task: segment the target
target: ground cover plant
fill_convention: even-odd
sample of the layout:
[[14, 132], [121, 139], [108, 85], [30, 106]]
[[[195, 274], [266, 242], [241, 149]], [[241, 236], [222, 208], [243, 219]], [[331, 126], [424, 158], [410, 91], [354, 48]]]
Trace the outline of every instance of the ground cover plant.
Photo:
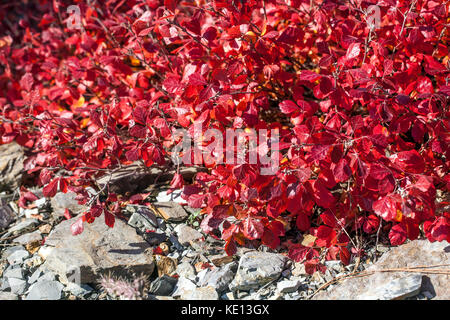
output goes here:
[[[126, 204], [149, 204], [148, 193], [117, 193], [97, 183], [99, 178], [133, 163], [139, 163], [148, 168], [175, 169], [169, 190], [181, 189], [189, 206], [201, 209], [201, 227], [204, 232], [226, 241], [225, 252], [234, 254], [238, 246], [265, 245], [273, 249], [285, 250], [292, 259], [305, 262], [309, 272], [323, 269], [323, 259], [339, 259], [348, 264], [352, 256], [362, 256], [366, 245], [385, 237], [395, 246], [424, 235], [431, 241], [450, 241], [450, 216], [442, 199], [449, 191], [449, 103], [450, 99], [449, 24], [449, 1], [413, 0], [364, 1], [360, 0], [230, 0], [226, 1], [126, 0], [46, 1], [4, 1], [0, 6], [0, 144], [15, 142], [27, 149], [25, 167], [30, 179], [21, 188], [20, 205], [24, 207], [38, 198], [28, 189], [32, 184], [42, 186], [45, 197], [52, 197], [58, 192], [75, 192], [79, 201], [90, 207], [71, 228], [74, 234], [82, 233], [84, 224], [101, 218], [111, 228]], [[277, 142], [267, 138], [261, 149], [279, 160], [274, 174], [261, 174], [262, 162], [226, 163], [216, 158], [209, 147], [213, 140], [202, 139], [191, 154], [181, 154], [184, 161], [175, 162], [173, 156], [181, 138], [174, 132], [184, 128], [193, 138], [196, 127], [203, 133], [213, 128], [225, 136], [226, 130], [263, 131], [279, 137]], [[180, 173], [198, 152], [203, 156], [202, 168], [191, 182]], [[223, 151], [235, 155], [240, 152], [236, 144], [222, 143]], [[244, 152], [244, 160], [249, 158], [249, 149]], [[96, 191], [88, 195], [87, 186]]]

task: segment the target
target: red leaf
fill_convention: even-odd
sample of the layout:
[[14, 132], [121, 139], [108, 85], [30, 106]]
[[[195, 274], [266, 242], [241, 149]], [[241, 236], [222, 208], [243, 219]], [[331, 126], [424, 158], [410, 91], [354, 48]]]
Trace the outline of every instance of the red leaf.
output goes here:
[[396, 218], [397, 214], [397, 203], [390, 195], [382, 197], [381, 198], [373, 203], [372, 207], [375, 213], [380, 216], [386, 221], [392, 221]]
[[235, 242], [233, 238], [230, 238], [226, 243], [224, 249], [228, 256], [232, 256], [232, 255], [236, 254], [237, 250], [236, 242]]
[[72, 216], [70, 210], [66, 208], [64, 211], [64, 217], [68, 220], [72, 218]]
[[[184, 183], [183, 176], [180, 174], [179, 173], [175, 173], [173, 178], [171, 181], [170, 185], [170, 189], [179, 189], [183, 187]], [[168, 194], [172, 193], [173, 190], [170, 190], [166, 193]]]
[[309, 230], [311, 226], [309, 217], [305, 214], [303, 213], [301, 213], [297, 215], [296, 221], [296, 225], [299, 230], [304, 232]]
[[243, 224], [243, 232], [245, 237], [251, 240], [259, 239], [263, 236], [264, 230], [264, 225], [258, 220], [250, 217], [246, 219], [245, 220]]
[[174, 12], [176, 7], [177, 7], [178, 1], [179, 0], [164, 0], [164, 6], [171, 11]]
[[280, 240], [279, 237], [274, 234], [270, 229], [266, 228], [265, 227], [263, 236], [261, 238], [262, 243], [275, 250], [280, 244]]
[[289, 100], [284, 100], [286, 101], [282, 101], [279, 105], [280, 109], [283, 113], [288, 114], [292, 113], [296, 111], [299, 111], [300, 109], [293, 101]]
[[43, 188], [43, 195], [46, 197], [54, 197], [57, 192], [58, 186], [59, 178], [54, 178], [49, 184]]
[[107, 210], [104, 210], [104, 217], [106, 225], [113, 229], [115, 221], [115, 216]]
[[83, 219], [81, 216], [75, 223], [71, 225], [71, 232], [74, 236], [82, 233], [84, 229], [83, 223]]
[[314, 191], [314, 196], [316, 204], [324, 208], [331, 208], [335, 204], [336, 200], [329, 190], [324, 186], [320, 179], [314, 181], [313, 187], [315, 192]]
[[419, 174], [424, 172], [425, 168], [425, 164], [424, 160], [420, 154], [415, 150], [411, 150], [409, 151], [405, 151], [397, 153], [393, 158], [395, 163], [402, 169], [406, 171], [406, 172]]
[[361, 50], [360, 43], [353, 43], [348, 47], [347, 52], [345, 56], [347, 60], [350, 60], [355, 58], [358, 57], [361, 52]]
[[34, 83], [34, 81], [33, 77], [31, 73], [25, 73], [23, 77], [21, 78], [20, 83], [21, 87], [25, 90], [29, 92], [32, 88]]
[[308, 247], [306, 247], [300, 244], [291, 244], [289, 248], [288, 255], [288, 257], [296, 262], [299, 262], [304, 260], [308, 258], [313, 249]]
[[126, 152], [125, 155], [127, 159], [127, 160], [132, 161], [137, 161], [139, 158], [140, 153], [140, 149], [136, 148], [135, 148]]
[[333, 170], [334, 177], [337, 183], [346, 181], [352, 174], [352, 172], [345, 159], [343, 157], [336, 165]]
[[378, 228], [380, 223], [380, 219], [376, 216], [372, 214], [371, 214], [364, 220], [363, 227], [363, 231], [369, 234], [374, 233]]
[[407, 232], [406, 228], [404, 224], [400, 223], [392, 227], [392, 228], [389, 233], [389, 238], [392, 245], [400, 245], [404, 243], [406, 241], [407, 237]]
[[339, 250], [339, 255], [340, 259], [344, 265], [348, 265], [350, 263], [351, 255], [349, 251], [346, 247], [340, 247]]

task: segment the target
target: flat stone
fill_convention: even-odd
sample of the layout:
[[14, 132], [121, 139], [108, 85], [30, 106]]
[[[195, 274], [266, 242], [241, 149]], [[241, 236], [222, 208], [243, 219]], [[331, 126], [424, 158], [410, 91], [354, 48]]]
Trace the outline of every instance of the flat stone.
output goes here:
[[305, 276], [309, 274], [306, 271], [304, 263], [296, 262], [293, 264], [293, 268], [291, 272], [292, 276], [297, 277], [301, 276]]
[[153, 231], [157, 229], [158, 223], [155, 215], [153, 212], [146, 208], [138, 207], [136, 212], [134, 212], [128, 221], [128, 224], [138, 229], [142, 232], [146, 232], [148, 230]]
[[144, 239], [152, 246], [157, 246], [163, 242], [166, 242], [168, 239], [167, 235], [165, 233], [159, 232], [155, 231], [157, 232], [150, 232], [143, 234]]
[[220, 255], [208, 256], [209, 259], [215, 266], [220, 267], [229, 263], [233, 262], [234, 258], [233, 256], [229, 256], [225, 254], [218, 254]]
[[35, 283], [41, 276], [43, 272], [41, 268], [38, 268], [38, 269], [34, 271], [30, 277], [28, 279], [28, 283], [31, 284]]
[[53, 214], [58, 217], [64, 216], [65, 208], [69, 209], [71, 213], [75, 216], [87, 210], [86, 206], [78, 204], [78, 202], [75, 198], [77, 193], [71, 192], [64, 193], [59, 191], [55, 196], [51, 198], [51, 205], [53, 210]]
[[17, 250], [7, 257], [8, 262], [12, 265], [21, 264], [24, 260], [30, 256], [30, 254], [25, 250]]
[[219, 296], [217, 292], [214, 287], [210, 286], [205, 287], [197, 288], [196, 288], [192, 290], [186, 291], [179, 297], [183, 300], [218, 300]]
[[192, 242], [200, 239], [204, 236], [198, 231], [190, 227], [185, 224], [180, 224], [175, 227], [174, 231], [175, 231], [178, 237], [178, 240], [182, 246], [187, 246]]
[[236, 271], [237, 267], [237, 263], [231, 263], [221, 268], [215, 268], [206, 273], [204, 277], [200, 280], [198, 283], [199, 287], [210, 286], [214, 287], [219, 294], [229, 289], [229, 285], [234, 278]]
[[[378, 270], [397, 268], [408, 268], [422, 266], [447, 265], [450, 264], [450, 247], [449, 243], [445, 241], [432, 243], [427, 240], [415, 240], [394, 248], [385, 253], [376, 263], [366, 269], [369, 272], [374, 272], [376, 273], [363, 277], [345, 279], [328, 291], [321, 291], [313, 297], [314, 301], [323, 299], [328, 300], [356, 300], [362, 298], [366, 298], [369, 293], [373, 298], [373, 293], [370, 288], [378, 288], [380, 295], [376, 297], [383, 297], [385, 291], [381, 288], [390, 288], [390, 292], [396, 292], [392, 285], [398, 285], [399, 290], [403, 287], [411, 289], [418, 283], [419, 275], [415, 278], [393, 282], [398, 279], [408, 277], [414, 275], [409, 272], [375, 272]], [[438, 274], [422, 274], [422, 280], [421, 291], [428, 291], [434, 296], [433, 299], [450, 300], [450, 295], [449, 276]], [[397, 299], [404, 298], [400, 293]]]
[[42, 225], [39, 227], [39, 231], [42, 233], [40, 234], [49, 234], [51, 232], [52, 228], [53, 227], [49, 224], [44, 224], [46, 225]]
[[188, 279], [193, 280], [196, 278], [196, 273], [194, 267], [188, 262], [183, 262], [179, 264], [176, 269], [176, 273], [181, 277], [184, 277]]
[[23, 279], [23, 271], [21, 268], [15, 267], [17, 268], [10, 268], [6, 270], [3, 274], [4, 277], [8, 278], [12, 278]]
[[12, 254], [17, 251], [25, 250], [25, 248], [21, 245], [16, 245], [14, 246], [10, 246], [3, 250], [2, 257], [2, 259], [6, 259]]
[[[150, 168], [143, 165], [138, 162], [135, 162], [131, 164], [113, 172], [112, 175], [106, 174], [97, 180], [98, 185], [101, 187], [108, 183], [110, 192], [121, 194], [129, 193], [134, 194], [141, 190], [144, 190], [150, 186], [156, 181], [161, 182], [165, 181], [170, 182], [176, 172], [175, 168], [171, 170], [162, 170], [161, 168], [151, 167]], [[206, 170], [204, 168], [196, 167], [189, 167], [183, 168], [179, 171], [186, 181], [190, 181], [197, 172]]]
[[26, 245], [32, 242], [39, 241], [43, 240], [42, 239], [42, 236], [39, 230], [37, 230], [35, 231], [30, 233], [24, 234], [14, 239], [14, 242], [24, 245]]
[[0, 278], [0, 291], [10, 290], [10, 285], [7, 278]]
[[65, 291], [69, 292], [75, 296], [79, 297], [83, 297], [92, 292], [93, 290], [93, 288], [88, 285], [84, 284], [81, 285], [71, 282], [64, 288], [64, 292]]
[[22, 295], [25, 291], [27, 287], [27, 283], [26, 281], [22, 279], [12, 278], [8, 278], [9, 286], [10, 284], [11, 291], [13, 294]]
[[167, 275], [164, 275], [156, 279], [151, 283], [149, 288], [149, 292], [157, 296], [170, 296], [172, 293], [178, 281], [178, 279], [171, 277]]
[[152, 204], [155, 207], [156, 211], [155, 213], [164, 219], [169, 222], [180, 222], [185, 220], [188, 216], [188, 214], [179, 203], [173, 202], [157, 202]]
[[195, 284], [190, 280], [186, 278], [182, 277], [179, 277], [178, 281], [174, 289], [174, 291], [172, 295], [174, 298], [183, 296], [189, 294], [187, 293], [194, 290], [197, 288]]
[[183, 199], [181, 198], [182, 190], [174, 190], [172, 193], [168, 194], [167, 195], [167, 190], [166, 190], [158, 193], [156, 200], [158, 202], [174, 202], [182, 204], [187, 204], [187, 202]]
[[9, 292], [1, 292], [0, 290], [0, 301], [5, 300], [18, 300], [18, 296], [16, 294]]
[[43, 275], [38, 279], [38, 282], [43, 281], [56, 281], [56, 274], [53, 272], [49, 271], [45, 271]]
[[62, 284], [56, 281], [39, 281], [31, 286], [28, 294], [25, 300], [60, 300], [63, 287]]
[[417, 295], [420, 291], [422, 284], [422, 274], [415, 274], [390, 281], [382, 286], [374, 288], [370, 288], [369, 290], [358, 297], [358, 299], [363, 300], [402, 300]]
[[4, 230], [6, 228], [14, 221], [16, 217], [14, 212], [12, 208], [8, 205], [4, 199], [0, 198], [0, 231]]
[[149, 246], [141, 236], [137, 235], [135, 230], [119, 219], [116, 219], [114, 228], [109, 228], [102, 218], [97, 219], [91, 224], [85, 223], [83, 232], [76, 236], [71, 235], [70, 227], [78, 218], [77, 217], [62, 222], [56, 226], [46, 239], [46, 246], [52, 248], [46, 252], [39, 251], [40, 255], [46, 255], [45, 266], [59, 275], [62, 282], [90, 283], [97, 282], [103, 273], [111, 273], [120, 277], [126, 277], [132, 273], [149, 275], [153, 272], [155, 265], [151, 253], [147, 250]]
[[284, 269], [288, 259], [284, 256], [280, 254], [270, 253], [264, 252], [252, 251], [244, 254], [240, 260], [238, 270], [234, 279], [230, 284], [230, 288], [232, 291], [243, 290], [249, 290], [258, 288], [280, 277], [281, 274]]
[[0, 191], [15, 191], [21, 184], [23, 177], [24, 169], [23, 165], [24, 157], [24, 153], [23, 149], [20, 145], [13, 141], [12, 143], [0, 145]]
[[298, 290], [302, 282], [301, 281], [297, 279], [298, 280], [284, 280], [277, 283], [277, 288], [280, 293], [289, 293], [294, 292]]
[[12, 227], [8, 229], [8, 233], [13, 235], [18, 234], [20, 234], [30, 230], [34, 228], [40, 222], [36, 219], [25, 219]]

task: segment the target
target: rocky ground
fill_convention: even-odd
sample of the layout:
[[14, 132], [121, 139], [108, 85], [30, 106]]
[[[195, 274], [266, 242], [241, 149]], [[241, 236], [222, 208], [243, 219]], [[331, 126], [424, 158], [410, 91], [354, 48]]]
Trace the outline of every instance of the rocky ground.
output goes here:
[[[76, 237], [71, 234], [70, 227], [76, 219], [75, 215], [85, 210], [74, 199], [74, 195], [60, 193], [51, 200], [45, 199], [38, 188], [33, 192], [39, 197], [29, 209], [20, 209], [17, 204], [17, 192], [5, 191], [0, 194], [0, 300], [57, 300], [61, 299], [78, 300], [120, 299], [245, 300], [364, 299], [450, 299], [449, 279], [450, 246], [447, 242], [431, 243], [425, 240], [416, 240], [392, 249], [379, 245], [376, 251], [368, 252], [368, 257], [381, 256], [375, 263], [371, 257], [345, 266], [339, 261], [326, 261], [326, 273], [307, 274], [303, 265], [289, 260], [286, 256], [263, 247], [258, 249], [240, 248], [235, 256], [229, 257], [223, 252], [223, 243], [202, 233], [198, 227], [197, 211], [181, 204], [182, 200], [177, 192], [169, 196], [165, 191], [158, 192], [153, 208], [131, 205], [124, 210], [124, 220], [117, 219], [114, 229], [108, 228], [100, 217], [93, 224], [85, 224], [84, 232]], [[15, 158], [2, 156], [0, 148], [0, 185], [19, 185], [14, 181], [20, 174]], [[65, 208], [74, 214], [74, 218], [67, 220], [64, 216]]]

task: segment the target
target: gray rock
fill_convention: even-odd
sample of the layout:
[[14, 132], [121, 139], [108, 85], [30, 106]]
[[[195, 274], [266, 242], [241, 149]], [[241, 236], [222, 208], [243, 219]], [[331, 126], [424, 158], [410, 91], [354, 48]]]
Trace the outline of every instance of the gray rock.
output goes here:
[[205, 287], [197, 288], [196, 288], [192, 290], [185, 291], [180, 297], [181, 300], [218, 300], [219, 298], [218, 294], [214, 287], [210, 286]]
[[42, 236], [39, 230], [36, 230], [36, 231], [22, 235], [13, 240], [15, 241], [14, 242], [24, 245], [36, 241], [40, 241], [42, 240]]
[[430, 299], [434, 298], [434, 296], [431, 292], [427, 291], [425, 291], [421, 293], [428, 299]]
[[15, 191], [21, 184], [24, 172], [23, 168], [24, 154], [23, 148], [15, 142], [12, 143], [0, 145], [0, 191]]
[[344, 269], [341, 261], [339, 260], [328, 260], [330, 261], [325, 261], [325, 263], [324, 263], [327, 268], [339, 273], [340, 272], [344, 271]]
[[277, 288], [280, 293], [289, 293], [294, 292], [298, 290], [302, 282], [298, 279], [294, 280], [284, 280], [277, 283]]
[[12, 265], [21, 264], [24, 260], [25, 259], [29, 257], [30, 255], [28, 251], [21, 249], [23, 250], [18, 250], [14, 252], [7, 257], [7, 259], [10, 265]]
[[182, 277], [186, 278], [190, 280], [194, 280], [196, 277], [196, 273], [194, 268], [190, 263], [186, 262], [183, 262], [179, 264], [176, 269], [176, 273], [181, 277]]
[[65, 291], [69, 292], [75, 296], [79, 297], [83, 297], [92, 292], [93, 290], [93, 288], [88, 285], [84, 284], [81, 285], [71, 282], [64, 288], [64, 292]]
[[63, 285], [56, 281], [39, 281], [31, 286], [28, 294], [25, 300], [57, 300], [61, 299], [61, 295], [63, 287]]
[[159, 215], [167, 221], [170, 222], [179, 222], [183, 221], [188, 217], [188, 213], [185, 211], [181, 205], [175, 202], [157, 202], [152, 204], [154, 205], [154, 206], [157, 210]]
[[45, 251], [46, 259], [45, 266], [59, 275], [62, 282], [93, 283], [100, 279], [101, 274], [110, 273], [120, 277], [127, 277], [133, 273], [150, 275], [154, 271], [155, 264], [152, 256], [148, 249], [151, 247], [145, 242], [141, 236], [137, 235], [135, 230], [117, 218], [113, 229], [109, 228], [100, 217], [91, 224], [84, 223], [84, 231], [76, 236], [71, 235], [70, 227], [79, 218], [75, 218], [64, 221], [54, 228], [46, 240], [48, 251]]
[[41, 268], [38, 268], [38, 269], [34, 271], [30, 277], [28, 279], [28, 283], [31, 284], [35, 283], [41, 276], [42, 275], [42, 271]]
[[[202, 279], [199, 279], [198, 285], [201, 287], [210, 286], [214, 287], [219, 294], [229, 289], [229, 285], [233, 279], [237, 268], [237, 263], [230, 263], [221, 268], [215, 268], [206, 273]], [[209, 269], [204, 269], [207, 270]]]
[[29, 219], [32, 218], [33, 215], [35, 215], [39, 214], [39, 210], [36, 206], [36, 208], [29, 209], [25, 209], [21, 210], [21, 212], [20, 216], [24, 216]]
[[[427, 240], [415, 240], [394, 248], [388, 251], [375, 263], [366, 270], [374, 273], [364, 277], [346, 279], [329, 290], [320, 292], [313, 297], [314, 301], [323, 299], [328, 300], [355, 300], [362, 296], [364, 298], [366, 294], [371, 293], [370, 288], [385, 288], [390, 287], [393, 292], [392, 284], [403, 285], [401, 279], [398, 283], [392, 281], [410, 276], [412, 273], [398, 272], [375, 272], [379, 270], [397, 268], [410, 268], [419, 266], [450, 265], [450, 248], [449, 243], [445, 241], [432, 243]], [[433, 299], [450, 300], [450, 286], [448, 286], [448, 275], [442, 274], [426, 274], [422, 279], [422, 283], [421, 290], [430, 292], [434, 297]]]
[[0, 198], [0, 231], [4, 230], [6, 228], [14, 221], [16, 217], [14, 212], [13, 210], [6, 202], [3, 198]]
[[18, 300], [18, 296], [17, 295], [10, 292], [1, 292], [0, 290], [0, 301], [5, 300]]
[[39, 199], [34, 202], [34, 203], [38, 209], [43, 208], [45, 207], [47, 203], [47, 199], [44, 197], [43, 197]]
[[10, 285], [7, 278], [0, 278], [0, 291], [3, 291], [10, 290]]
[[151, 232], [143, 234], [143, 236], [147, 242], [148, 243], [152, 246], [156, 246], [168, 240], [168, 238], [166, 234], [161, 232], [156, 232], [158, 231], [154, 232]]
[[191, 241], [195, 241], [201, 239], [203, 236], [200, 232], [190, 227], [185, 224], [180, 224], [176, 226], [174, 230], [177, 234], [179, 243], [184, 246], [188, 246], [189, 245]]
[[53, 272], [49, 271], [45, 271], [43, 275], [37, 280], [38, 282], [43, 281], [55, 281], [56, 279], [56, 274]]
[[13, 294], [22, 295], [25, 291], [27, 287], [27, 283], [26, 281], [22, 279], [12, 278], [8, 278], [9, 286], [10, 284], [11, 291]]
[[58, 217], [64, 216], [65, 208], [69, 209], [73, 215], [76, 215], [83, 212], [87, 210], [86, 206], [78, 204], [78, 202], [75, 198], [77, 193], [71, 192], [63, 193], [59, 192], [54, 195], [51, 199], [51, 205], [53, 210], [53, 214]]
[[169, 237], [169, 240], [175, 248], [177, 250], [182, 251], [184, 248], [180, 243], [178, 240], [178, 238], [173, 234], [172, 233]]
[[182, 277], [179, 277], [178, 281], [174, 289], [174, 291], [172, 295], [173, 298], [180, 297], [186, 295], [197, 288], [195, 284], [190, 280], [186, 278]]
[[401, 300], [417, 295], [420, 291], [422, 284], [422, 274], [414, 274], [409, 276], [393, 280], [380, 287], [372, 288], [358, 297], [359, 300]]
[[43, 258], [36, 253], [31, 257], [23, 261], [24, 267], [25, 267], [31, 270], [33, 270], [44, 262]]
[[170, 296], [174, 290], [175, 287], [178, 281], [178, 279], [171, 277], [167, 275], [162, 275], [162, 276], [156, 279], [151, 283], [149, 288], [149, 292], [157, 296]]
[[163, 191], [159, 192], [156, 198], [156, 201], [159, 202], [174, 202], [182, 204], [186, 204], [187, 202], [183, 199], [181, 198], [182, 190], [174, 190], [171, 194], [167, 194], [167, 191]]
[[17, 268], [8, 268], [3, 274], [4, 277], [8, 278], [12, 278], [23, 279], [23, 271], [21, 268], [15, 267]]
[[8, 229], [8, 233], [14, 235], [23, 233], [32, 229], [36, 226], [38, 225], [39, 221], [36, 219], [25, 219], [12, 227]]
[[155, 214], [149, 210], [145, 208], [139, 207], [136, 212], [134, 212], [128, 221], [128, 224], [138, 229], [142, 232], [146, 232], [147, 230], [154, 231], [155, 231], [158, 226], [158, 223]]
[[237, 273], [234, 279], [230, 284], [231, 291], [256, 289], [270, 282], [279, 278], [286, 265], [287, 259], [286, 257], [280, 254], [252, 251], [244, 254], [240, 259]]
[[2, 254], [2, 259], [6, 259], [13, 253], [17, 251], [24, 250], [26, 249], [21, 245], [16, 245], [14, 246], [10, 246], [5, 249], [4, 250]]
[[297, 262], [293, 264], [293, 268], [291, 272], [292, 276], [297, 277], [303, 276], [307, 276], [308, 274], [306, 271], [305, 266], [303, 263]]

